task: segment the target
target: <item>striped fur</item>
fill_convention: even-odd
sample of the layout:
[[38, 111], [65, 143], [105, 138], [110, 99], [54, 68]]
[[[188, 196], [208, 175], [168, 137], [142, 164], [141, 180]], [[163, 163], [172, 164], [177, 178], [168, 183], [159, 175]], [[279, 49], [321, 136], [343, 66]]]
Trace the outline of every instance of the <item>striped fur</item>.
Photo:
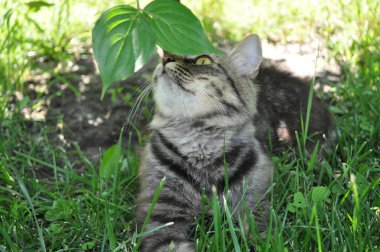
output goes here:
[[[266, 224], [267, 204], [265, 195], [271, 180], [272, 164], [262, 146], [255, 138], [255, 129], [252, 120], [256, 112], [257, 88], [250, 80], [257, 72], [261, 59], [261, 48], [258, 36], [250, 36], [229, 53], [222, 57], [215, 57], [210, 65], [196, 65], [191, 58], [174, 57], [158, 66], [154, 74], [155, 83], [154, 95], [158, 108], [151, 124], [152, 133], [144, 153], [141, 168], [141, 188], [137, 203], [137, 219], [140, 227], [145, 219], [156, 189], [161, 179], [166, 177], [166, 182], [149, 221], [147, 230], [169, 222], [174, 222], [174, 224], [144, 237], [142, 243], [142, 251], [194, 251], [194, 246], [187, 238], [187, 233], [197, 218], [201, 216], [202, 192], [210, 196], [214, 186], [219, 194], [229, 193], [229, 205], [239, 213], [241, 198], [245, 197], [248, 206], [257, 217], [260, 226], [264, 231]], [[225, 164], [226, 164], [229, 191], [226, 192]], [[248, 188], [243, 196], [243, 182]], [[259, 211], [257, 205], [264, 206], [264, 211]]]
[[[269, 138], [274, 151], [277, 152], [295, 144], [295, 131], [300, 132], [301, 118], [305, 118], [308, 101], [309, 85], [285, 73], [270, 68], [274, 78], [267, 72], [268, 67], [261, 68], [257, 79], [261, 86], [251, 80], [256, 77], [261, 61], [261, 45], [258, 37], [254, 35], [248, 37], [224, 56], [200, 61], [211, 64], [197, 65], [197, 60], [191, 57], [167, 56], [154, 72], [154, 96], [157, 107], [155, 115], [150, 125], [152, 132], [144, 152], [140, 168], [141, 188], [137, 203], [137, 221], [140, 229], [148, 212], [156, 189], [162, 178], [166, 177], [166, 181], [147, 226], [148, 230], [170, 222], [175, 223], [142, 238], [142, 251], [194, 251], [193, 243], [188, 240], [187, 233], [201, 215], [203, 192], [210, 197], [214, 187], [220, 197], [228, 192], [229, 206], [239, 214], [241, 210], [240, 206], [243, 196], [260, 229], [264, 231], [267, 225], [269, 204], [265, 196], [270, 184], [273, 167], [265, 149]], [[309, 152], [313, 151], [317, 141], [324, 145], [333, 138], [335, 127], [331, 116], [320, 100], [314, 95], [311, 109], [309, 131], [313, 141], [308, 142], [306, 147]], [[206, 214], [212, 215], [212, 211], [206, 206]]]

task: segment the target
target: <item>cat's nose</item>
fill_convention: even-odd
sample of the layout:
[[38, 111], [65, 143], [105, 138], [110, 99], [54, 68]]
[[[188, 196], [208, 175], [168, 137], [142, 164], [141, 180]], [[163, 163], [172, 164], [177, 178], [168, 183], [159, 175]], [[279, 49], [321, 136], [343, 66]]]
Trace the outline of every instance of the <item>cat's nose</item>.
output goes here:
[[170, 62], [175, 62], [176, 60], [174, 57], [170, 56], [164, 56], [162, 59], [162, 63], [165, 68], [165, 65]]

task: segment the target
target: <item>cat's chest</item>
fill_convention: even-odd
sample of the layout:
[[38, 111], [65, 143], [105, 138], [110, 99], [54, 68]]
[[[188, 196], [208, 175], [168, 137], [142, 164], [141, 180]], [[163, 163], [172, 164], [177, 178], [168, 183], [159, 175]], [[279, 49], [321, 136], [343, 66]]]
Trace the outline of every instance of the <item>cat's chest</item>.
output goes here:
[[220, 154], [223, 150], [224, 142], [224, 133], [219, 130], [207, 130], [196, 128], [192, 129], [188, 129], [185, 131], [179, 131], [171, 132], [171, 140], [177, 147], [180, 152], [186, 157], [186, 161], [192, 166], [200, 169], [211, 164]]

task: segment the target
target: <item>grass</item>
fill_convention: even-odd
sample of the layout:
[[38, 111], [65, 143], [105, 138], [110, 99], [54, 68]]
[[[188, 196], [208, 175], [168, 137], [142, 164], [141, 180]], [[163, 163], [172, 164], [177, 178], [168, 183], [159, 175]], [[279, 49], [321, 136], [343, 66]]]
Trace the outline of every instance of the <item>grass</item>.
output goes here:
[[[336, 59], [343, 71], [339, 83], [330, 93], [322, 94], [333, 101], [330, 107], [336, 118], [340, 131], [338, 142], [323, 162], [313, 156], [309, 159], [297, 158], [292, 151], [272, 158], [276, 168], [268, 195], [271, 200], [270, 225], [266, 238], [260, 237], [253, 216], [241, 217], [237, 223], [231, 221], [234, 210], [228, 208], [215, 199], [204, 199], [205, 204], [211, 205], [215, 214], [211, 223], [201, 217], [191, 237], [199, 251], [245, 251], [253, 243], [258, 251], [376, 251], [380, 249], [380, 144], [380, 27], [379, 22], [380, 8], [376, 1], [348, 1], [304, 2], [299, 5], [290, 1], [278, 1], [274, 4], [267, 1], [243, 1], [239, 4], [226, 1], [205, 1], [196, 6], [195, 1], [182, 1], [195, 10], [214, 39], [238, 40], [247, 33], [254, 32], [279, 43], [300, 42], [312, 43], [315, 33], [328, 48], [330, 57]], [[58, 73], [61, 66], [71, 61], [76, 45], [87, 42], [96, 15], [81, 16], [76, 14], [84, 7], [89, 8], [89, 13], [99, 13], [117, 1], [105, 5], [104, 1], [89, 0], [78, 2], [62, 0], [50, 7], [42, 7], [40, 11], [34, 12], [21, 2], [8, 0], [0, 4], [0, 197], [0, 251], [132, 251], [137, 249], [141, 235], [137, 233], [134, 218], [134, 203], [138, 185], [138, 154], [133, 152], [131, 147], [122, 150], [118, 144], [104, 152], [101, 160], [90, 161], [78, 145], [71, 151], [54, 144], [49, 137], [51, 129], [44, 123], [25, 118], [21, 112], [25, 106], [38, 106], [38, 100], [28, 99], [24, 81], [38, 72]], [[245, 233], [243, 226], [249, 225], [249, 233]], [[33, 135], [30, 131], [32, 127], [39, 129]], [[23, 99], [16, 99], [16, 94], [23, 94]], [[301, 135], [300, 144], [307, 138]], [[250, 16], [250, 8], [257, 14]]]

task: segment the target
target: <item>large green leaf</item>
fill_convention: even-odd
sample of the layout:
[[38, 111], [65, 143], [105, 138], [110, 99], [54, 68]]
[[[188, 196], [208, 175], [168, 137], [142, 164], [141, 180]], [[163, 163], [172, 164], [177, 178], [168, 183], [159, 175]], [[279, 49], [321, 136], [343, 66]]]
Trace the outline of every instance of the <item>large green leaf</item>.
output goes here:
[[103, 13], [97, 22], [93, 30], [93, 49], [95, 58], [99, 68], [101, 77], [103, 83], [102, 98], [109, 85], [116, 81], [124, 79], [130, 76], [144, 65], [151, 57], [155, 50], [155, 38], [149, 22], [149, 17], [140, 10], [127, 5], [121, 5], [112, 8]]
[[160, 47], [169, 52], [178, 55], [196, 55], [210, 53], [220, 54], [221, 52], [213, 47], [203, 30], [200, 22], [188, 8], [176, 1], [170, 0], [157, 0], [152, 2], [143, 9], [151, 18], [153, 28], [157, 39], [157, 43]]
[[221, 52], [214, 48], [204, 32], [199, 20], [195, 17], [191, 11], [183, 5], [173, 0], [157, 0], [152, 2], [143, 10], [137, 9], [127, 5], [122, 5], [114, 7], [106, 11], [98, 20], [93, 30], [93, 48], [94, 54], [100, 73], [103, 84], [102, 97], [109, 86], [114, 82], [127, 78], [142, 67], [152, 56], [155, 50], [156, 43], [165, 50], [171, 53], [179, 55], [196, 55], [208, 53], [220, 54]]

